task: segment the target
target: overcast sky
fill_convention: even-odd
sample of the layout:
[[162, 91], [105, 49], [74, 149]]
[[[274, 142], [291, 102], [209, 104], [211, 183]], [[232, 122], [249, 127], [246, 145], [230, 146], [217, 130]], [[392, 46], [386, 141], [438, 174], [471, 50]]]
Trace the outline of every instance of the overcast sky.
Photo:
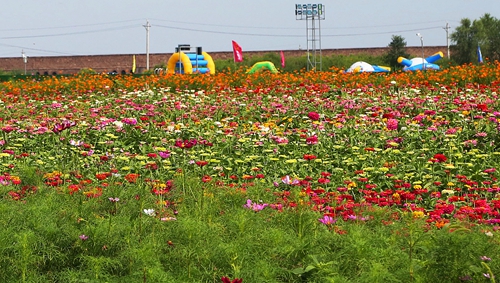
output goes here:
[[423, 44], [431, 46], [446, 45], [446, 23], [450, 26], [449, 33], [453, 32], [463, 18], [477, 20], [486, 13], [500, 19], [500, 0], [361, 0], [310, 2], [280, 0], [122, 0], [45, 0], [23, 0], [19, 1], [3, 1], [0, 10], [0, 57], [20, 57], [23, 50], [28, 56], [91, 55], [102, 54], [146, 54], [146, 24], [149, 20], [149, 53], [173, 52], [178, 43], [202, 47], [204, 51], [232, 51], [231, 40], [238, 42], [244, 51], [307, 49], [306, 20], [296, 20], [295, 5], [321, 3], [325, 8], [325, 19], [316, 24], [317, 32], [316, 39], [321, 39], [321, 49], [340, 48], [386, 47], [394, 34], [404, 37], [408, 46], [420, 46], [421, 42], [416, 33], [423, 35]]

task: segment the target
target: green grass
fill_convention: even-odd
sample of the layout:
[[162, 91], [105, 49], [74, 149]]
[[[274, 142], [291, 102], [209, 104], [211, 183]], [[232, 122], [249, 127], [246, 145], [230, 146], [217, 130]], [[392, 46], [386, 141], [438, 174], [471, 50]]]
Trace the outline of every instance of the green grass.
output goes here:
[[[329, 229], [318, 221], [321, 214], [299, 206], [293, 210], [278, 211], [267, 209], [257, 212], [243, 208], [247, 198], [265, 189], [258, 186], [249, 188], [246, 194], [214, 186], [202, 186], [188, 180], [194, 196], [174, 192], [167, 198], [177, 203], [177, 221], [161, 221], [142, 212], [144, 208], [152, 208], [159, 212], [162, 206], [145, 205], [157, 202], [140, 187], [113, 188], [120, 200], [112, 204], [106, 196], [88, 199], [59, 192], [55, 189], [42, 186], [38, 192], [18, 202], [5, 198], [0, 201], [0, 221], [3, 228], [0, 233], [0, 282], [220, 282], [220, 277], [244, 278], [244, 282], [438, 282], [460, 282], [459, 278], [468, 275], [477, 282], [482, 282], [486, 270], [481, 264], [480, 256], [492, 256], [500, 253], [497, 236], [489, 237], [479, 227], [462, 225], [448, 226], [441, 229], [427, 228], [424, 222], [402, 213], [400, 219], [386, 225], [376, 219], [382, 215], [389, 214], [387, 210], [375, 209], [365, 215], [374, 215], [373, 221], [337, 221], [335, 229]], [[493, 273], [500, 269], [499, 262], [487, 262]], [[80, 235], [88, 236], [87, 241], [80, 240]]]

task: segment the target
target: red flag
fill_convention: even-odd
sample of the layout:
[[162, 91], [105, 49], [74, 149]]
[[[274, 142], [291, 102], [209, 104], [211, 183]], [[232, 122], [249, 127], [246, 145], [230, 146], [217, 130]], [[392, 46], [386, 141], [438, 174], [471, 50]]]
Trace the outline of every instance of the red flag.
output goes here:
[[232, 43], [233, 49], [233, 53], [234, 61], [237, 62], [241, 62], [243, 61], [243, 57], [242, 48], [238, 45], [240, 44], [236, 43], [233, 39]]
[[285, 68], [285, 59], [283, 51], [279, 52], [281, 53], [281, 64], [282, 68]]

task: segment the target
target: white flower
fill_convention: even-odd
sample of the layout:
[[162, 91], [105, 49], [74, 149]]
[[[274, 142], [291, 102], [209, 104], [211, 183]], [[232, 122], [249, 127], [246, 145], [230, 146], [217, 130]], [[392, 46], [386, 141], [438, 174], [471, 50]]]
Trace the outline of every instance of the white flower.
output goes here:
[[143, 210], [145, 214], [151, 216], [155, 216], [156, 214], [155, 215], [155, 210], [153, 209], [145, 209]]
[[120, 121], [114, 121], [113, 123], [116, 127], [121, 128], [123, 127], [123, 123]]
[[489, 237], [492, 237], [493, 235], [493, 233], [489, 231], [484, 233], [486, 234], [485, 235]]

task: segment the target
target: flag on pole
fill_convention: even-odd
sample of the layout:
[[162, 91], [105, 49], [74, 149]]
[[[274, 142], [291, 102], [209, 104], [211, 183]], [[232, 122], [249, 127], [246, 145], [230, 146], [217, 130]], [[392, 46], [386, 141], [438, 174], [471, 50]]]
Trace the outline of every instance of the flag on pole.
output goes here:
[[136, 69], [136, 59], [134, 54], [133, 56], [132, 68], [131, 72], [134, 73], [135, 73]]
[[283, 51], [280, 51], [281, 59], [281, 64], [282, 68], [285, 68], [285, 59]]
[[242, 62], [243, 60], [243, 56], [242, 49], [238, 43], [236, 43], [233, 39], [232, 43], [233, 49], [233, 53], [234, 61], [237, 62]]
[[483, 63], [483, 59], [482, 54], [480, 48], [480, 46], [478, 46], [477, 51], [478, 61], [479, 63]]

